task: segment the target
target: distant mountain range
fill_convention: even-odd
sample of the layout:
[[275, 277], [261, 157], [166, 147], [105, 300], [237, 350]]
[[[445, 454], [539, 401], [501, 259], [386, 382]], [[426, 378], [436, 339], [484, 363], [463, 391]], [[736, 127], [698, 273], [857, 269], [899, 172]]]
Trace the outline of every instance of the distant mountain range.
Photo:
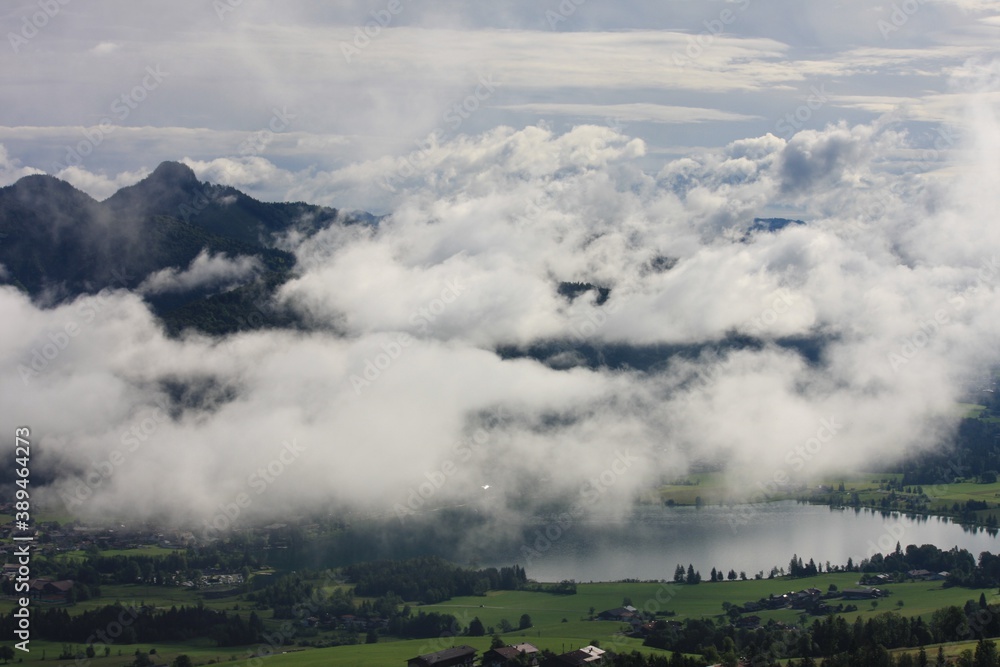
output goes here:
[[[0, 282], [17, 286], [41, 306], [51, 306], [112, 287], [139, 291], [172, 334], [191, 327], [217, 336], [246, 329], [300, 327], [302, 323], [293, 313], [277, 309], [271, 296], [291, 277], [297, 258], [281, 248], [283, 238], [291, 232], [306, 237], [332, 225], [377, 225], [380, 219], [365, 212], [345, 213], [334, 208], [298, 203], [263, 203], [231, 187], [200, 182], [190, 168], [178, 162], [163, 162], [148, 177], [100, 202], [54, 176], [30, 175], [0, 191]], [[695, 356], [705, 351], [759, 346], [762, 342], [734, 332], [723, 340], [684, 345], [596, 345], [580, 340], [541, 341], [525, 346], [502, 346], [496, 350], [503, 358], [530, 357], [559, 368], [576, 366], [654, 369], [675, 356]], [[161, 291], [142, 289], [152, 277], [167, 270], [181, 272], [207, 256], [234, 262], [247, 259], [255, 269], [235, 282], [183, 284], [177, 289]], [[552, 287], [569, 302], [588, 294], [599, 308], [610, 299], [612, 288], [583, 282], [561, 282]], [[751, 242], [754, 235], [777, 232], [801, 221], [778, 218], [755, 218], [740, 241]], [[776, 342], [796, 351], [813, 364], [819, 359], [825, 340], [807, 338]], [[646, 269], [656, 272], [671, 271], [678, 259], [658, 256]]]
[[[334, 224], [376, 224], [378, 219], [365, 213], [342, 214], [338, 209], [301, 203], [263, 203], [231, 187], [199, 182], [191, 168], [176, 162], [163, 162], [145, 179], [99, 202], [65, 182], [48, 175], [30, 175], [0, 190], [0, 263], [6, 269], [2, 281], [17, 286], [42, 305], [52, 305], [109, 288], [137, 289], [149, 276], [168, 268], [183, 270], [202, 253], [234, 259], [251, 257], [260, 268], [250, 282], [216, 295], [209, 286], [146, 298], [172, 331], [191, 325], [211, 333], [225, 333], [245, 328], [269, 295], [288, 278], [295, 263], [294, 255], [277, 247], [282, 237], [292, 231], [307, 235]], [[288, 325], [289, 318], [278, 315], [266, 319], [273, 325]]]

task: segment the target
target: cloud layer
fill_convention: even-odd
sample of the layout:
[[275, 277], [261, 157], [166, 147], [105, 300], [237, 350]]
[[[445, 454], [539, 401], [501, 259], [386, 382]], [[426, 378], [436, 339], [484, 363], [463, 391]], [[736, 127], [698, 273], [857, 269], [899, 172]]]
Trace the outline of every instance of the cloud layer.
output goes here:
[[[667, 162], [653, 174], [636, 167], [646, 143], [609, 127], [583, 125], [561, 134], [545, 127], [506, 128], [434, 143], [421, 151], [416, 170], [381, 158], [340, 176], [350, 185], [376, 175], [394, 186], [395, 212], [376, 226], [333, 227], [295, 246], [300, 272], [277, 296], [311, 325], [307, 332], [261, 330], [218, 340], [195, 334], [169, 339], [136, 293], [107, 292], [49, 310], [38, 309], [12, 287], [0, 288], [0, 310], [9, 324], [0, 335], [5, 428], [28, 423], [37, 435], [39, 471], [52, 477], [47, 500], [90, 517], [109, 512], [210, 521], [243, 494], [252, 501], [244, 513], [269, 516], [337, 504], [389, 516], [416, 493], [429, 496], [424, 507], [476, 503], [500, 518], [599, 490], [602, 508], [621, 508], [660, 481], [685, 473], [693, 462], [726, 462], [736, 494], [781, 471], [799, 480], [941, 444], [954, 426], [955, 404], [995, 357], [998, 327], [995, 187], [1000, 133], [995, 96], [969, 94], [966, 141], [919, 159], [934, 172], [885, 170], [885, 155], [913, 150], [909, 137], [890, 123], [836, 124], [782, 138], [769, 134]], [[591, 368], [572, 350], [580, 345], [702, 349], [702, 353], [668, 357], [648, 370]], [[149, 290], [243, 277], [253, 265], [203, 254], [187, 270], [149, 278]], [[752, 219], [770, 206], [798, 210], [807, 223], [771, 232], [750, 230]], [[545, 361], [499, 355], [496, 351], [554, 342], [560, 351]], [[612, 290], [603, 304], [592, 290], [570, 300], [557, 290], [561, 282], [591, 283]], [[996, 65], [969, 65], [976, 86], [996, 85]], [[724, 343], [742, 334], [758, 341], [735, 349]]]

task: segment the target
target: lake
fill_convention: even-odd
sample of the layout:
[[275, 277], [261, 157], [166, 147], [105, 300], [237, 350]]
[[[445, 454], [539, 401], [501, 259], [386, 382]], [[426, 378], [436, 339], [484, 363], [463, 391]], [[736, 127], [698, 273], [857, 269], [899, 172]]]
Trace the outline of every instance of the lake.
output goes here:
[[499, 565], [517, 562], [525, 567], [530, 578], [540, 581], [574, 579], [579, 582], [630, 579], [672, 579], [677, 564], [693, 564], [707, 581], [713, 566], [725, 573], [745, 571], [749, 577], [762, 570], [766, 577], [774, 566], [786, 568], [794, 553], [807, 562], [813, 558], [818, 565], [844, 565], [850, 557], [856, 564], [876, 552], [891, 553], [897, 541], [905, 548], [908, 544], [932, 544], [944, 550], [956, 546], [969, 550], [976, 558], [981, 551], [1000, 552], [999, 541], [984, 530], [966, 528], [940, 517], [910, 517], [894, 513], [883, 514], [869, 510], [841, 509], [785, 501], [764, 504], [735, 506], [673, 507], [641, 506], [625, 521], [595, 516], [579, 520], [564, 528], [554, 523], [539, 522], [525, 530], [526, 542], [495, 562]]

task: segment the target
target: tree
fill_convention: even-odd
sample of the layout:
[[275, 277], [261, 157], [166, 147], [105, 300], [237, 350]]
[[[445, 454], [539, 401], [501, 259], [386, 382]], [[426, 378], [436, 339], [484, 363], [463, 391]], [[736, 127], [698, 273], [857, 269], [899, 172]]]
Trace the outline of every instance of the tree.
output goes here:
[[469, 625], [468, 632], [469, 636], [476, 637], [480, 637], [485, 636], [485, 628], [483, 624], [478, 617], [472, 619]]
[[5, 645], [0, 646], [0, 657], [4, 662], [5, 664], [15, 657], [13, 649], [9, 646], [5, 644]]
[[625, 596], [622, 601], [622, 605], [623, 607], [627, 607], [632, 606], [632, 598]]
[[685, 571], [682, 565], [678, 564], [674, 574], [674, 583], [683, 583], [685, 579]]
[[734, 581], [737, 579], [737, 575], [735, 571], [736, 570], [731, 569], [727, 575], [727, 579], [730, 581]]
[[996, 645], [993, 641], [988, 641], [984, 638], [980, 638], [975, 650], [974, 659], [973, 663], [975, 667], [996, 667], [998, 663], [998, 654]]
[[192, 662], [189, 656], [185, 654], [180, 654], [172, 661], [171, 666], [174, 667], [192, 667]]
[[93, 659], [96, 654], [93, 644], [89, 644], [86, 649], [85, 654], [88, 659]]
[[[366, 637], [365, 644], [374, 644], [378, 642], [378, 632], [374, 629], [372, 629], [367, 632]], [[470, 634], [471, 632], [471, 624], [470, 626]]]
[[521, 615], [519, 622], [519, 629], [523, 630], [532, 627], [532, 621], [530, 616], [526, 613]]
[[491, 640], [490, 649], [502, 648], [505, 644], [502, 638], [498, 635], [494, 634]]
[[130, 559], [121, 574], [121, 583], [132, 584], [137, 583], [141, 578], [141, 569], [138, 563]]
[[514, 629], [510, 622], [506, 619], [501, 619], [498, 623], [498, 627], [500, 628], [501, 633], [506, 633], [510, 632]]

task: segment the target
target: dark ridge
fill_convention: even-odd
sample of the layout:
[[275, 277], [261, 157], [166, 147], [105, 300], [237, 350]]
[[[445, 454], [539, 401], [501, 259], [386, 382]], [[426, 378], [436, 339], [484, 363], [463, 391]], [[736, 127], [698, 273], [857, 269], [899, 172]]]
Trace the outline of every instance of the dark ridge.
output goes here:
[[[633, 370], [644, 372], [656, 372], [666, 367], [672, 360], [679, 359], [693, 360], [706, 353], [722, 354], [727, 352], [746, 349], [755, 350], [763, 349], [768, 343], [756, 338], [734, 333], [721, 340], [684, 344], [667, 344], [641, 345], [562, 340], [545, 341], [526, 346], [499, 346], [495, 352], [503, 359], [533, 359], [557, 369], [566, 369], [580, 366], [592, 369]], [[775, 340], [773, 344], [780, 348], [795, 352], [813, 367], [821, 364], [826, 347], [833, 341], [828, 337], [814, 336], [810, 337], [792, 337]]]
[[607, 301], [611, 293], [611, 288], [599, 287], [591, 283], [573, 282], [560, 282], [556, 292], [571, 302], [581, 295], [592, 290], [596, 290], [597, 294], [596, 305], [601, 306]]

